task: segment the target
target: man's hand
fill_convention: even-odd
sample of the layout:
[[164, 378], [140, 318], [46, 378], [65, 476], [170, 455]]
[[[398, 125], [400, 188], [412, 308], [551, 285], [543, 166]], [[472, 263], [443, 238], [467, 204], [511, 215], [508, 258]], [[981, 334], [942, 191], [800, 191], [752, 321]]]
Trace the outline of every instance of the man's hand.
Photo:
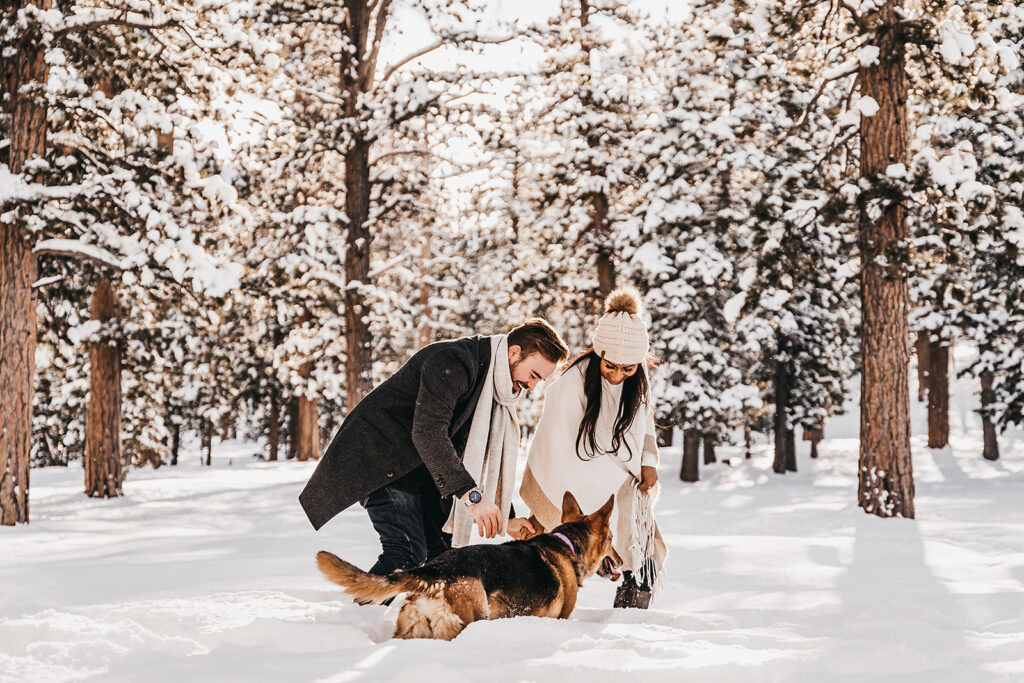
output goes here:
[[518, 517], [509, 520], [507, 526], [507, 534], [511, 537], [517, 540], [526, 540], [537, 534], [535, 528], [529, 519]]
[[[469, 509], [474, 518], [477, 526], [478, 534], [482, 537], [490, 539], [495, 537], [502, 532], [502, 522], [499, 508], [484, 495], [478, 503], [470, 505]], [[463, 502], [468, 504], [469, 491], [462, 498]]]
[[657, 485], [658, 479], [657, 468], [653, 466], [641, 466], [641, 476], [638, 488], [642, 491], [646, 491]]

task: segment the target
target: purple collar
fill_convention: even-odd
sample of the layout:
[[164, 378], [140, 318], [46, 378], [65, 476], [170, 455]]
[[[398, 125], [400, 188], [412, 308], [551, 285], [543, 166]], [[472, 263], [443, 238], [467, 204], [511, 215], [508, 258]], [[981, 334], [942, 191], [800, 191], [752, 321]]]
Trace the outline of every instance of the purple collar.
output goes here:
[[574, 557], [578, 558], [576, 550], [573, 544], [569, 538], [563, 534], [558, 532], [550, 534], [553, 536], [561, 540], [568, 546]]

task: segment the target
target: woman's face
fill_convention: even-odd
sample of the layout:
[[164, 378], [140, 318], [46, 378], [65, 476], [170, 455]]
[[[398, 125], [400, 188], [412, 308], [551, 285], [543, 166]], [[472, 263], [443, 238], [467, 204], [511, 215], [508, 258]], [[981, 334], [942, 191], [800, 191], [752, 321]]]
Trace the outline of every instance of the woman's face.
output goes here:
[[635, 374], [638, 368], [638, 364], [626, 365], [620, 365], [612, 363], [602, 358], [600, 365], [600, 370], [603, 377], [610, 383], [614, 385], [620, 384], [627, 378]]

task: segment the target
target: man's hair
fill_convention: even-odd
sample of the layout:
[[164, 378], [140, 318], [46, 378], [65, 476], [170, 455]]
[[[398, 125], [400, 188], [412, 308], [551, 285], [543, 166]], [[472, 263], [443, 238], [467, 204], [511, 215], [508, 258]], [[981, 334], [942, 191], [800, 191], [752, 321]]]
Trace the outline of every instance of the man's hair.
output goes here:
[[507, 336], [507, 340], [510, 347], [514, 345], [521, 347], [522, 356], [525, 357], [535, 352], [539, 352], [548, 360], [554, 363], [560, 363], [567, 358], [569, 351], [567, 346], [558, 333], [545, 321], [541, 319], [531, 319], [512, 329]]

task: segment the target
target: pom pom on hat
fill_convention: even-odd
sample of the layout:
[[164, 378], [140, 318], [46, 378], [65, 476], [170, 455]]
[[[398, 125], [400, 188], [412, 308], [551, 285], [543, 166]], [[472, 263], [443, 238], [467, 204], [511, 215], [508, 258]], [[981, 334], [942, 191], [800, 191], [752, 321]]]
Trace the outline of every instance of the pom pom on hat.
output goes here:
[[592, 344], [596, 353], [601, 357], [612, 363], [619, 365], [629, 365], [642, 363], [648, 355], [650, 344], [646, 326], [639, 316], [641, 308], [639, 292], [632, 288], [624, 288], [612, 292], [607, 298], [605, 304], [605, 312], [595, 328]]

